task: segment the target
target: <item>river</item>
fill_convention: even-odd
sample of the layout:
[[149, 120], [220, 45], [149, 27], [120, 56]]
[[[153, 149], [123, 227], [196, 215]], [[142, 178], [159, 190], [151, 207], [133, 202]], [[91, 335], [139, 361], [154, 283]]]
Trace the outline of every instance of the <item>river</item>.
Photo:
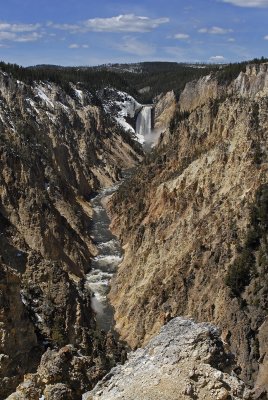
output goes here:
[[97, 248], [98, 252], [97, 256], [92, 259], [91, 264], [91, 271], [87, 274], [86, 283], [87, 287], [89, 287], [92, 293], [92, 299], [91, 301], [92, 307], [96, 314], [97, 327], [107, 332], [113, 327], [114, 323], [113, 315], [114, 315], [113, 309], [109, 302], [107, 297], [109, 290], [110, 281], [122, 259], [123, 254], [119, 240], [113, 235], [109, 228], [110, 220], [103, 204], [105, 198], [113, 194], [119, 187], [125, 179], [128, 179], [133, 172], [133, 169], [124, 172], [123, 179], [119, 182], [108, 188], [103, 189], [100, 193], [91, 200], [91, 204], [93, 209], [93, 216], [92, 221], [91, 236]]

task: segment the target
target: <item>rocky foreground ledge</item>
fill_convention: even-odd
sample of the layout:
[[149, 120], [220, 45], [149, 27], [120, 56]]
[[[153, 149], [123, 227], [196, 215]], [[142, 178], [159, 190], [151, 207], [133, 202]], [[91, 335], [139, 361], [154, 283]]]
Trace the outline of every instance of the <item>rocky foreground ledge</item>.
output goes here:
[[200, 399], [208, 400], [253, 399], [251, 392], [233, 371], [234, 356], [227, 352], [221, 340], [219, 331], [213, 326], [207, 323], [196, 323], [192, 321], [177, 317], [164, 326], [156, 337], [152, 339], [144, 349], [139, 349], [131, 353], [125, 365], [115, 367], [111, 371], [94, 389], [83, 396], [83, 400], [167, 400]]

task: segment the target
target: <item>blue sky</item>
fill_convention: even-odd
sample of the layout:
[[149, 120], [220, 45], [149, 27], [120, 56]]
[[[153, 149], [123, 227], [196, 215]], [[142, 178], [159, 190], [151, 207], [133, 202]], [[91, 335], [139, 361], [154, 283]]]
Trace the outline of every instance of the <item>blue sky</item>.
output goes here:
[[150, 60], [186, 62], [232, 62], [264, 56], [268, 56], [268, 0], [135, 0], [56, 0], [11, 0], [2, 3], [0, 21], [0, 59], [9, 62], [13, 62], [23, 65], [41, 64], [45, 63], [63, 65], [97, 65], [105, 63], [149, 61]]

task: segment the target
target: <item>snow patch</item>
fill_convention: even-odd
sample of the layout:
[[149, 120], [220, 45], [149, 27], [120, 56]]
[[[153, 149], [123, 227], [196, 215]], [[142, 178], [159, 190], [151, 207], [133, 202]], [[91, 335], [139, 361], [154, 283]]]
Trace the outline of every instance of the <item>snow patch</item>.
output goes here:
[[37, 93], [36, 97], [37, 96], [43, 100], [47, 105], [54, 109], [54, 105], [53, 103], [44, 92], [42, 87], [38, 86], [35, 88]]
[[121, 126], [125, 131], [130, 132], [134, 139], [138, 140], [141, 144], [144, 143], [144, 139], [143, 135], [136, 134], [135, 129], [127, 122], [126, 118], [134, 118], [138, 112], [143, 106], [138, 102], [134, 98], [128, 94], [124, 92], [115, 90], [108, 90], [107, 88], [107, 93], [104, 93], [108, 96], [103, 100], [104, 104], [104, 108], [105, 112], [113, 117], [117, 124]]
[[36, 319], [37, 317], [37, 322], [43, 322], [43, 320], [39, 314], [37, 313], [35, 313]]
[[32, 99], [28, 98], [26, 98], [26, 100], [38, 115], [39, 113], [41, 112], [37, 109], [36, 104]]
[[62, 107], [68, 114], [70, 112], [69, 107], [60, 102], [57, 103], [60, 105], [61, 109]]
[[46, 111], [46, 114], [49, 119], [54, 123], [56, 122], [56, 117], [52, 114]]
[[77, 96], [82, 102], [83, 99], [83, 92], [81, 90], [75, 89], [74, 89]]
[[28, 301], [23, 291], [21, 291], [20, 294], [22, 303], [26, 306], [28, 306]]
[[125, 117], [120, 116], [119, 117], [115, 117], [116, 122], [127, 131], [130, 131], [135, 134], [135, 131], [133, 127], [128, 123], [126, 121], [124, 118]]

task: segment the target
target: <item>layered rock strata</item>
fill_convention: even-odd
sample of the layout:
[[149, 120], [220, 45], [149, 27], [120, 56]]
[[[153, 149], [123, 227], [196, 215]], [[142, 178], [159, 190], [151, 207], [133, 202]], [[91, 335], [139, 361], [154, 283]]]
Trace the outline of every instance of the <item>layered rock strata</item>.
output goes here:
[[259, 394], [267, 390], [267, 329], [268, 257], [267, 240], [268, 182], [267, 178], [268, 86], [268, 64], [250, 66], [228, 85], [220, 84], [215, 77], [210, 76], [195, 83], [187, 84], [182, 94], [168, 132], [163, 137], [160, 145], [145, 161], [131, 181], [122, 186], [109, 205], [113, 219], [112, 228], [122, 241], [125, 249], [124, 259], [113, 282], [110, 297], [115, 309], [116, 327], [122, 338], [134, 348], [147, 343], [159, 330], [164, 323], [174, 316], [189, 315], [200, 321], [210, 321], [221, 327], [223, 337], [237, 358], [242, 378], [253, 385]]

